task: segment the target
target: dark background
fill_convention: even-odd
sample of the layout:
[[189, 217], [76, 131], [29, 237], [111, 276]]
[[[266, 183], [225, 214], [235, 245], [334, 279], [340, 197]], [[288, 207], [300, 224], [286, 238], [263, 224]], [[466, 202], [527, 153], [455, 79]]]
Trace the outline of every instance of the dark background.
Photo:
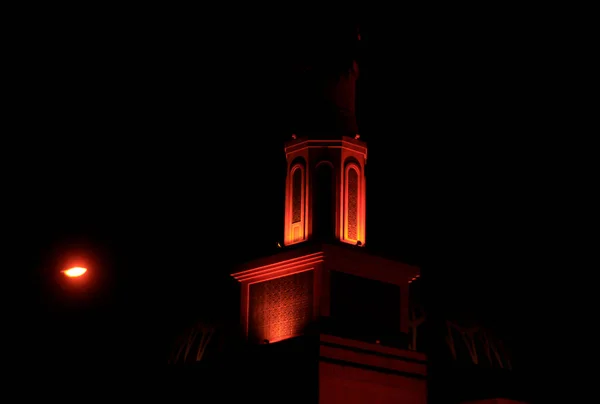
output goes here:
[[[235, 264], [274, 251], [283, 231], [284, 163], [283, 143], [292, 135], [296, 83], [298, 66], [332, 50], [328, 40], [348, 18], [273, 18], [255, 9], [256, 17], [226, 17], [203, 9], [190, 14], [182, 10], [72, 10], [51, 10], [60, 17], [49, 19], [42, 9], [13, 31], [23, 46], [17, 46], [18, 92], [13, 101], [19, 122], [2, 151], [13, 162], [5, 173], [5, 194], [12, 206], [5, 217], [11, 237], [5, 247], [20, 268], [25, 268], [29, 280], [18, 317], [28, 363], [40, 361], [49, 365], [93, 362], [121, 368], [139, 363], [161, 364], [170, 336], [197, 319], [215, 321], [237, 309], [235, 288], [228, 276]], [[560, 225], [547, 199], [548, 191], [560, 174], [554, 149], [561, 142], [560, 119], [547, 107], [557, 87], [549, 83], [550, 33], [499, 13], [484, 12], [474, 19], [469, 13], [406, 9], [395, 18], [362, 21], [357, 109], [361, 138], [369, 143], [367, 229], [369, 248], [422, 266], [432, 302], [459, 316], [469, 312], [527, 353], [521, 363], [534, 373], [538, 356], [543, 354], [540, 339], [553, 325], [542, 316], [553, 293], [543, 285], [562, 247], [553, 242]], [[57, 273], [72, 256], [81, 256], [95, 272], [85, 288], [66, 284]]]

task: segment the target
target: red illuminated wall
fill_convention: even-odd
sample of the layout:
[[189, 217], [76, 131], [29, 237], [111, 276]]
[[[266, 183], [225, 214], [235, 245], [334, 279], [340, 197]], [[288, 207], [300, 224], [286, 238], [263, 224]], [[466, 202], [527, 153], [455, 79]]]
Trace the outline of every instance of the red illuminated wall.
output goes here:
[[249, 289], [249, 339], [257, 343], [266, 340], [273, 342], [299, 335], [303, 332], [305, 327], [313, 320], [313, 270], [252, 284]]
[[387, 284], [391, 287], [399, 288], [396, 311], [400, 312], [396, 328], [401, 333], [408, 333], [408, 290], [409, 282], [419, 275], [419, 269], [405, 264], [364, 253], [363, 248], [323, 244], [308, 244], [304, 247], [290, 250], [245, 264], [240, 271], [231, 275], [241, 284], [241, 325], [251, 340], [261, 342], [266, 339], [272, 342], [300, 334], [309, 321], [331, 317], [331, 275], [339, 272]]
[[358, 139], [345, 136], [333, 136], [331, 140], [299, 138], [286, 143], [285, 151], [288, 164], [287, 170], [285, 212], [284, 244], [288, 245], [302, 242], [313, 238], [317, 227], [314, 204], [318, 199], [315, 177], [318, 165], [327, 164], [333, 168], [332, 192], [334, 201], [332, 214], [335, 219], [332, 230], [337, 240], [353, 244], [360, 241], [363, 246], [366, 241], [366, 190], [365, 169], [367, 157], [367, 144]]
[[320, 298], [322, 271], [323, 254], [319, 252], [314, 252], [298, 255], [295, 251], [265, 258], [248, 264], [248, 269], [231, 275], [241, 283], [241, 324], [250, 340], [259, 343], [264, 341], [275, 342], [302, 334], [306, 326], [317, 317]]

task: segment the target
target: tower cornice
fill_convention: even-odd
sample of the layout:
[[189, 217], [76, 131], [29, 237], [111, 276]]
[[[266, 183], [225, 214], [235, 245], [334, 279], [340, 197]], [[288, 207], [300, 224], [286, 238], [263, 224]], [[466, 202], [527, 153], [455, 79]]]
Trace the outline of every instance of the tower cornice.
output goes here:
[[345, 148], [361, 154], [366, 161], [367, 155], [367, 143], [358, 139], [347, 136], [338, 135], [340, 136], [333, 136], [323, 139], [315, 139], [309, 136], [293, 139], [285, 143], [285, 147], [284, 149], [287, 157], [292, 154], [304, 149], [317, 148]]

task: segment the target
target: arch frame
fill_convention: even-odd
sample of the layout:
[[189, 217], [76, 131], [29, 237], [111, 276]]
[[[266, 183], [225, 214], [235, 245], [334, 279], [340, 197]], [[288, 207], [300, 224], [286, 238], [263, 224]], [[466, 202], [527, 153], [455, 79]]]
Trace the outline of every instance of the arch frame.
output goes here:
[[[359, 241], [364, 242], [362, 234], [363, 223], [364, 201], [363, 195], [364, 179], [361, 165], [353, 159], [349, 158], [345, 162], [343, 170], [343, 191], [342, 222], [342, 241], [353, 244], [355, 244]], [[350, 208], [351, 198], [356, 198], [355, 204], [356, 208], [355, 216], [353, 219], [355, 227], [355, 231], [350, 231], [351, 220], [350, 213]], [[350, 172], [353, 170], [356, 174], [356, 188], [354, 197], [351, 195], [349, 187], [350, 177]]]
[[[287, 195], [286, 200], [285, 213], [286, 211], [285, 224], [284, 244], [287, 245], [298, 243], [306, 240], [307, 212], [307, 184], [308, 178], [306, 161], [301, 156], [292, 161], [289, 167], [288, 172], [286, 191]], [[296, 207], [295, 204], [296, 202], [295, 193], [298, 189], [300, 194], [299, 220], [295, 220]], [[301, 172], [299, 189], [295, 186], [295, 179], [297, 171]]]

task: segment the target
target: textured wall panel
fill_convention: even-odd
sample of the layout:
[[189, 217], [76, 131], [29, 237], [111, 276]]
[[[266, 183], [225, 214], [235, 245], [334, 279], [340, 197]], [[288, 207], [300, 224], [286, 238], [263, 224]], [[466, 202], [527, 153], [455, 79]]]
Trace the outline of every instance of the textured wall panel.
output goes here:
[[260, 342], [264, 340], [275, 341], [301, 334], [304, 329], [312, 320], [313, 310], [313, 270], [308, 271], [275, 279], [250, 285], [250, 296], [249, 337], [251, 341]]
[[292, 191], [292, 223], [296, 223], [301, 221], [302, 215], [302, 169], [296, 169], [293, 174]]
[[358, 175], [355, 169], [350, 169], [348, 172], [348, 209], [347, 213], [348, 221], [348, 238], [352, 240], [357, 240], [358, 212]]

